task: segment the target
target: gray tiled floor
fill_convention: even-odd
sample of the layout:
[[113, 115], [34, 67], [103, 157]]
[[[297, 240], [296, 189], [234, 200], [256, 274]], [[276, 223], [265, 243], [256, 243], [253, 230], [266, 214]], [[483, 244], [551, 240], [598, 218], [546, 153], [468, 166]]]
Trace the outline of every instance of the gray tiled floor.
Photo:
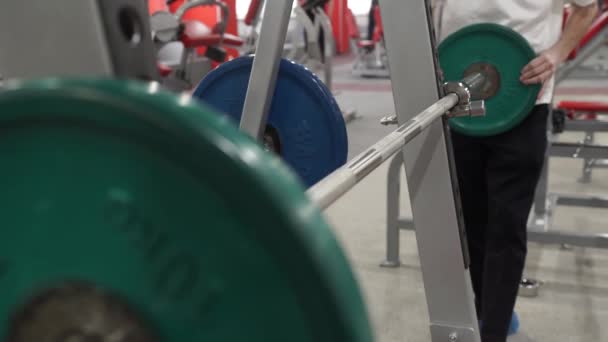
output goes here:
[[[386, 196], [386, 164], [325, 212], [351, 260], [366, 298], [378, 341], [429, 341], [427, 311], [414, 233], [408, 231], [401, 234], [401, 258], [403, 265], [395, 270], [378, 267], [384, 255], [384, 240]], [[520, 298], [516, 306], [522, 321], [521, 333], [511, 338], [510, 342], [539, 341], [580, 342], [608, 341], [608, 256], [608, 251], [578, 248], [563, 250], [556, 246], [541, 246], [531, 243], [526, 274], [543, 280], [545, 283], [538, 298]], [[392, 130], [378, 125], [379, 118], [393, 111], [392, 93], [377, 90], [368, 92], [339, 91], [338, 100], [344, 108], [357, 107], [359, 118], [348, 125], [351, 157]], [[551, 163], [550, 178], [551, 191], [582, 193], [608, 194], [608, 170], [597, 171], [591, 184], [579, 184], [576, 180], [581, 170], [581, 161], [555, 158]], [[572, 209], [560, 207], [556, 214], [556, 222], [566, 229], [595, 232], [608, 231], [608, 216], [605, 211], [594, 209]], [[335, 87], [346, 84], [389, 84], [384, 80], [361, 80], [349, 76], [349, 65], [336, 66]], [[565, 83], [563, 87], [608, 87], [608, 81], [593, 84], [577, 81]], [[402, 214], [410, 216], [409, 202], [404, 192]], [[580, 95], [575, 98], [561, 93], [560, 99], [583, 99]], [[580, 136], [570, 135], [563, 138], [569, 140], [579, 140]], [[592, 100], [608, 100], [597, 93]]]

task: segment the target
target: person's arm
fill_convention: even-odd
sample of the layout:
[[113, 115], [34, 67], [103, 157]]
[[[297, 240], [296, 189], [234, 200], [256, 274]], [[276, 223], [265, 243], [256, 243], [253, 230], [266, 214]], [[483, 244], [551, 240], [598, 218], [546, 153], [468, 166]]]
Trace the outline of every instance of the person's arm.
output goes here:
[[569, 54], [578, 44], [587, 32], [597, 14], [598, 10], [597, 2], [595, 1], [586, 6], [576, 5], [577, 1], [574, 1], [569, 18], [558, 42], [550, 48], [542, 52], [538, 57], [534, 59], [522, 69], [521, 74], [520, 81], [525, 84], [534, 84], [543, 83], [551, 78], [560, 64], [565, 61]]

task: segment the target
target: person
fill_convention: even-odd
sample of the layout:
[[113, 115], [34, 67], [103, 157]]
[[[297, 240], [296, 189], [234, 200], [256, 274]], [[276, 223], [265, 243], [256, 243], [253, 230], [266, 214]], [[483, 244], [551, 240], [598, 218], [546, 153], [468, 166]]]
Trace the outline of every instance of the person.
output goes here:
[[378, 7], [378, 0], [372, 0], [371, 2], [371, 6], [368, 15], [368, 26], [367, 39], [371, 41], [372, 40], [374, 39], [374, 33], [376, 24], [375, 19], [375, 9], [377, 5]]
[[[299, 6], [303, 8], [308, 16], [312, 23], [315, 23], [315, 12], [314, 12], [316, 8], [324, 8], [330, 0], [299, 0], [298, 2]], [[325, 63], [325, 36], [324, 32], [323, 27], [320, 27], [318, 36], [319, 50], [321, 55], [320, 58], [320, 63]], [[305, 49], [308, 50], [308, 45], [307, 32], [305, 31], [303, 32], [304, 38]]]
[[585, 34], [597, 13], [597, 0], [571, 0], [572, 12], [562, 32], [563, 0], [444, 0], [444, 4], [433, 4], [435, 9], [441, 8], [438, 37], [439, 42], [452, 33], [468, 25], [484, 22], [496, 23], [509, 27], [522, 35], [538, 55], [521, 70], [520, 81], [524, 84], [543, 84], [536, 105], [523, 122], [509, 131], [495, 136], [483, 137], [471, 137], [452, 132], [451, 136], [470, 256], [470, 270], [475, 297], [475, 302], [483, 342], [506, 342], [527, 252], [527, 219], [532, 206], [536, 186], [540, 176], [547, 147], [546, 129], [553, 93], [555, 71]]

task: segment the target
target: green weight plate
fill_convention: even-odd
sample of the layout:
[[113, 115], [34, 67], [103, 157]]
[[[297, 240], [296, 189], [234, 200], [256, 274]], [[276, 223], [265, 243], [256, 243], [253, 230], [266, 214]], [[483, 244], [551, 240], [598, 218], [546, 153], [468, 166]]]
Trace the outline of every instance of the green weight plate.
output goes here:
[[480, 64], [489, 65], [498, 72], [499, 84], [497, 91], [494, 95], [486, 99], [486, 117], [463, 117], [450, 119], [450, 127], [457, 132], [472, 136], [488, 136], [500, 134], [513, 128], [525, 118], [535, 104], [541, 85], [525, 85], [519, 81], [521, 71], [536, 55], [526, 40], [516, 32], [506, 27], [495, 24], [484, 23], [468, 26], [452, 34], [443, 40], [438, 48], [439, 60], [446, 81], [459, 81], [471, 67]]
[[7, 341], [173, 341], [177, 342], [200, 341], [371, 341], [371, 331], [362, 298], [350, 268], [334, 236], [295, 178], [278, 159], [262, 151], [255, 142], [238, 132], [231, 123], [186, 97], [175, 97], [157, 90], [157, 86], [106, 80], [46, 80], [12, 86], [0, 94], [0, 177], [3, 181], [0, 196], [3, 223], [0, 232], [0, 339]]

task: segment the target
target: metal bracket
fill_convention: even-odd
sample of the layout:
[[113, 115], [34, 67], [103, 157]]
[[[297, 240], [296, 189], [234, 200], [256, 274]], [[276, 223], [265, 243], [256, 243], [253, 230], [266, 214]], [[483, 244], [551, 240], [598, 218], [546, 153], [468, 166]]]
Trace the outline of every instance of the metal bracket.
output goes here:
[[466, 342], [477, 341], [476, 336], [476, 332], [473, 328], [456, 327], [445, 325], [435, 324], [431, 324], [430, 330], [431, 332], [431, 340], [434, 341], [459, 342]]
[[380, 120], [380, 123], [385, 126], [392, 125], [397, 125], [398, 123], [397, 115], [393, 114], [392, 115], [388, 115], [384, 117]]

